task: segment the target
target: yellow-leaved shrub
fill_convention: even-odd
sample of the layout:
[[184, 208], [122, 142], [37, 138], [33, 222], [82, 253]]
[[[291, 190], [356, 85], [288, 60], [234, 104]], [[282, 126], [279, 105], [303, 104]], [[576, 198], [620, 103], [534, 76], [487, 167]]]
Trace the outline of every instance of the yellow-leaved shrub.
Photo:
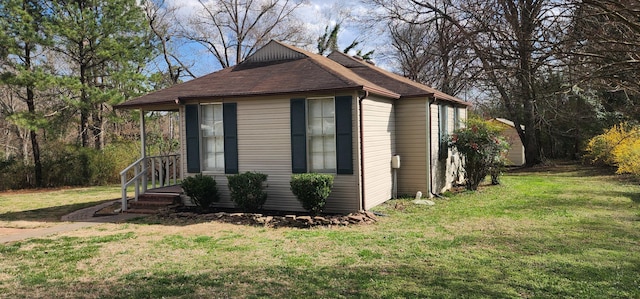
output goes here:
[[588, 154], [593, 163], [599, 163], [618, 167], [617, 173], [629, 173], [640, 176], [640, 127], [624, 123], [612, 127], [602, 134], [594, 137], [590, 140], [587, 147]]

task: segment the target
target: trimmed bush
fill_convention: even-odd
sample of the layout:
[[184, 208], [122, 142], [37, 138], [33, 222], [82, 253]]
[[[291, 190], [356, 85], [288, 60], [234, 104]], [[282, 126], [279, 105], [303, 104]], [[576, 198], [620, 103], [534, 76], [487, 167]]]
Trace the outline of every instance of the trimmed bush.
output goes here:
[[328, 174], [308, 173], [303, 174], [296, 174], [292, 175], [290, 183], [291, 189], [293, 193], [302, 204], [303, 208], [315, 215], [316, 214], [322, 212], [326, 203], [326, 200], [331, 192], [333, 185], [334, 176]]
[[264, 190], [263, 183], [267, 180], [267, 176], [268, 175], [256, 172], [247, 172], [240, 174], [228, 176], [228, 186], [231, 194], [231, 198], [238, 208], [248, 212], [252, 212], [261, 209], [267, 198], [267, 194]]
[[212, 203], [219, 201], [218, 188], [217, 190], [216, 182], [213, 177], [200, 174], [196, 174], [198, 175], [192, 177], [188, 177], [182, 181], [182, 188], [187, 196], [189, 196], [194, 203], [200, 208], [205, 210], [209, 208]]

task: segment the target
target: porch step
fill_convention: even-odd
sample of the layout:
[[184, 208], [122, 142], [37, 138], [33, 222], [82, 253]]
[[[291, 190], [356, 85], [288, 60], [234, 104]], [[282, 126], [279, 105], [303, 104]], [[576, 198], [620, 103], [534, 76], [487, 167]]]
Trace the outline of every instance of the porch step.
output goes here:
[[139, 196], [138, 201], [129, 201], [128, 206], [127, 213], [144, 214], [156, 214], [162, 209], [173, 205], [177, 205], [181, 203], [180, 199], [180, 195], [175, 193], [146, 193]]

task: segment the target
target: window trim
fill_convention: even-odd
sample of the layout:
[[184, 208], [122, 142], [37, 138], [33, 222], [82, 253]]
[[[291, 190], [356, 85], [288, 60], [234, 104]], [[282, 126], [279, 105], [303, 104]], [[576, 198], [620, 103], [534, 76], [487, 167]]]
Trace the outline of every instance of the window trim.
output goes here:
[[[225, 157], [226, 157], [225, 150], [224, 119], [224, 106], [222, 102], [212, 102], [208, 103], [201, 103], [198, 105], [199, 109], [198, 108], [199, 123], [198, 121], [199, 129], [199, 139], [200, 147], [199, 145], [200, 155], [200, 161], [201, 173], [206, 174], [225, 174], [225, 168], [226, 164]], [[204, 162], [206, 153], [204, 149], [205, 144], [204, 139], [202, 127], [203, 121], [203, 110], [204, 106], [209, 106], [212, 105], [219, 105], [223, 116], [222, 117], [223, 134], [221, 136], [223, 144], [222, 147], [223, 161], [224, 165], [220, 168], [211, 169], [207, 169]]]
[[[305, 98], [305, 117], [306, 142], [307, 173], [320, 173], [337, 174], [337, 164], [338, 156], [337, 139], [336, 112], [336, 101], [335, 96], [321, 96], [317, 97], [313, 97]], [[312, 166], [311, 144], [310, 144], [312, 136], [319, 136], [317, 135], [312, 135], [310, 131], [309, 120], [311, 115], [310, 110], [311, 105], [309, 103], [310, 101], [317, 100], [326, 100], [331, 98], [333, 105], [333, 124], [334, 128], [333, 137], [334, 151], [333, 149], [334, 157], [334, 168], [328, 169], [314, 169]]]

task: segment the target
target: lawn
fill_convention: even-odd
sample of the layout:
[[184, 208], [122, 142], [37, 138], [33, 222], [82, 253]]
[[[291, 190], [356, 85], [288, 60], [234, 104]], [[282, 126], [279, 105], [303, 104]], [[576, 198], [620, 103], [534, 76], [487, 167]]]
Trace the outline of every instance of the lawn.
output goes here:
[[[122, 224], [104, 224], [52, 237], [0, 245], [0, 297], [17, 298], [161, 298], [312, 297], [335, 298], [347, 297], [526, 298], [570, 297], [577, 298], [640, 298], [640, 187], [636, 182], [598, 170], [574, 165], [561, 166], [509, 173], [504, 177], [502, 186], [480, 188], [479, 192], [448, 194], [448, 199], [436, 199], [436, 206], [412, 205], [409, 200], [392, 200], [375, 210], [386, 215], [373, 225], [306, 229], [284, 228], [275, 229], [211, 222], [167, 222], [153, 217]], [[12, 201], [4, 199], [2, 206]]]
[[25, 190], [0, 192], [0, 227], [27, 228], [47, 227], [57, 224], [54, 222], [59, 222], [61, 216], [65, 215], [73, 211], [99, 204], [108, 200], [112, 200], [121, 197], [121, 190], [120, 186], [105, 186], [103, 187], [79, 188], [66, 188], [50, 190], [46, 189], [40, 190]]

